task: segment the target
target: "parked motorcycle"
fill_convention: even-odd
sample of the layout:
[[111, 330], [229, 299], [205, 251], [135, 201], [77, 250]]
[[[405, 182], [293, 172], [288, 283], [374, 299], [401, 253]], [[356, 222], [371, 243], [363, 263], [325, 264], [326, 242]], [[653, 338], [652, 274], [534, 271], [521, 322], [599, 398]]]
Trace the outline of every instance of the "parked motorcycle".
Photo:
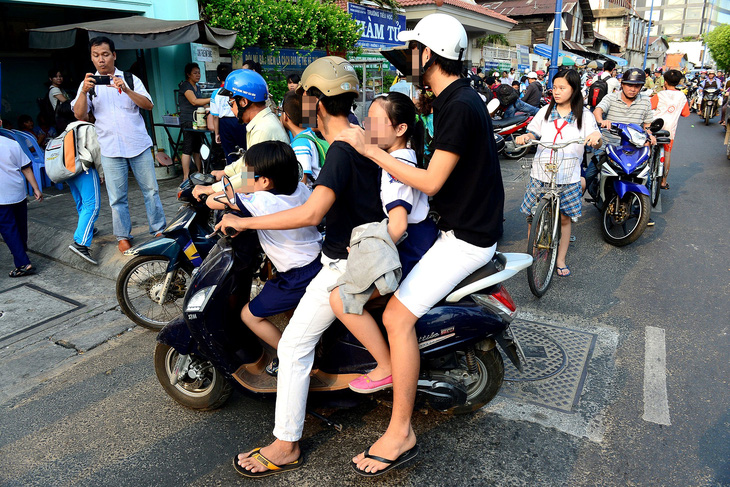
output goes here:
[[162, 236], [130, 248], [124, 254], [135, 257], [127, 262], [118, 275], [116, 285], [116, 296], [122, 311], [129, 319], [141, 326], [158, 331], [174, 318], [182, 313], [181, 303], [189, 284], [193, 269], [200, 266], [216, 242], [210, 220], [211, 212], [204, 202], [198, 202], [192, 195], [193, 186], [212, 184], [215, 180], [214, 176], [195, 173], [180, 185], [177, 197], [183, 204], [171, 222], [162, 232]]
[[701, 108], [701, 114], [704, 119], [705, 126], [709, 125], [709, 121], [717, 115], [722, 98], [721, 94], [722, 94], [721, 90], [717, 88], [707, 88], [703, 90], [703, 96]]
[[596, 179], [588, 182], [588, 190], [593, 198], [593, 202], [602, 214], [601, 228], [604, 239], [613, 245], [622, 246], [634, 242], [645, 230], [649, 220], [651, 211], [650, 197], [647, 182], [651, 169], [650, 164], [652, 149], [645, 145], [648, 140], [648, 135], [641, 126], [634, 124], [613, 123], [609, 132], [620, 137], [622, 142], [618, 146], [610, 145], [606, 146], [606, 154], [597, 162], [600, 172]]
[[[154, 368], [160, 384], [171, 397], [184, 406], [202, 410], [215, 409], [224, 404], [234, 388], [259, 393], [275, 393], [277, 381], [264, 370], [274, 356], [240, 320], [240, 309], [249, 300], [252, 275], [261, 263], [255, 231], [240, 232], [235, 238], [222, 237], [193, 278], [183, 304], [184, 314], [171, 322], [159, 333], [154, 354]], [[443, 300], [417, 322], [416, 329], [421, 357], [421, 369], [418, 382], [418, 402], [425, 402], [437, 410], [455, 413], [466, 413], [480, 408], [494, 397], [501, 387], [504, 371], [502, 357], [496, 346], [501, 348], [517, 368], [521, 369], [524, 356], [509, 327], [517, 311], [513, 300], [501, 283], [532, 263], [532, 258], [525, 254], [497, 254], [491, 262], [464, 280]], [[375, 367], [374, 359], [338, 320], [327, 329], [316, 348], [315, 360], [311, 375], [310, 391], [335, 391], [348, 389], [349, 382]], [[382, 327], [382, 315], [388, 297], [371, 301], [366, 307]]]

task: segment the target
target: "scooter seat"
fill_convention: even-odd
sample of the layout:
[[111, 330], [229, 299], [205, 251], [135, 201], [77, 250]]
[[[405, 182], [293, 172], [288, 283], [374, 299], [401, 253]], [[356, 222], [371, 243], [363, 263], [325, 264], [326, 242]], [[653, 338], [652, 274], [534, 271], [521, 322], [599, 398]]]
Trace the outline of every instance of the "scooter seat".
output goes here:
[[450, 294], [464, 287], [494, 274], [503, 270], [507, 262], [506, 257], [498, 252], [489, 263], [476, 271], [459, 283]]
[[528, 119], [528, 115], [519, 115], [509, 118], [498, 120], [493, 120], [492, 123], [494, 129], [500, 129], [516, 124], [521, 123]]

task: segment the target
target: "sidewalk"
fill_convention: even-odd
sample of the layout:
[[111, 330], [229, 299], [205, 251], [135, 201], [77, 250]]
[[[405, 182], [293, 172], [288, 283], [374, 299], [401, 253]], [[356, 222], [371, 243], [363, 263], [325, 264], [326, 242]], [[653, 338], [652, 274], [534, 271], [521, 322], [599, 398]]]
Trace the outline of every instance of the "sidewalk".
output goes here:
[[[54, 187], [44, 188], [44, 198], [41, 203], [29, 198], [28, 209], [28, 244], [31, 261], [34, 253], [47, 257], [88, 273], [115, 280], [122, 266], [131, 258], [121, 254], [117, 247], [117, 242], [112, 230], [112, 217], [105, 185], [101, 185], [101, 196], [100, 213], [95, 225], [99, 232], [94, 238], [91, 247], [92, 257], [99, 262], [97, 266], [90, 264], [69, 250], [68, 247], [72, 242], [78, 219], [73, 198], [67, 185], [61, 191]], [[134, 245], [152, 238], [149, 232], [143, 196], [136, 181], [130, 171], [128, 200], [133, 228], [132, 232]], [[172, 220], [180, 205], [177, 199], [177, 188], [181, 181], [181, 176], [166, 180], [158, 181], [161, 200], [168, 223]]]

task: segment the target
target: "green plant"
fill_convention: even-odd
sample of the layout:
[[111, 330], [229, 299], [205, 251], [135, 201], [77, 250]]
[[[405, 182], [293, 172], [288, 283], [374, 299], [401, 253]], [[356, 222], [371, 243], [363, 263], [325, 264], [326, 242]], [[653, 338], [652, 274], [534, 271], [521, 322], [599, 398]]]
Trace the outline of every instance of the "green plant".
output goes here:
[[493, 34], [476, 39], [477, 46], [481, 48], [487, 45], [493, 44], [498, 45], [503, 45], [510, 46], [509, 42], [506, 37], [502, 34]]
[[718, 68], [724, 70], [730, 69], [730, 25], [726, 24], [722, 24], [714, 29], [705, 36], [705, 40], [712, 56], [716, 63]]

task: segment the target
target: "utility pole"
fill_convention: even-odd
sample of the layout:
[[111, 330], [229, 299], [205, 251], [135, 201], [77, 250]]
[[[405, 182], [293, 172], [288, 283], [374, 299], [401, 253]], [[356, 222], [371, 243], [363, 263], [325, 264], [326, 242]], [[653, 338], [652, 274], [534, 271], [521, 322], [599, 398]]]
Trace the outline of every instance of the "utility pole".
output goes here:
[[561, 40], [562, 5], [563, 5], [562, 0], [556, 0], [555, 9], [553, 39], [551, 54], [551, 62], [548, 75], [548, 88], [552, 88], [552, 80], [558, 69], [558, 56]]
[[651, 3], [649, 22], [647, 33], [647, 37], [646, 41], [645, 52], [643, 61], [643, 65], [642, 69], [646, 69], [648, 53], [650, 36], [652, 24], [652, 20], [653, 8], [654, 0], [652, 0]]

